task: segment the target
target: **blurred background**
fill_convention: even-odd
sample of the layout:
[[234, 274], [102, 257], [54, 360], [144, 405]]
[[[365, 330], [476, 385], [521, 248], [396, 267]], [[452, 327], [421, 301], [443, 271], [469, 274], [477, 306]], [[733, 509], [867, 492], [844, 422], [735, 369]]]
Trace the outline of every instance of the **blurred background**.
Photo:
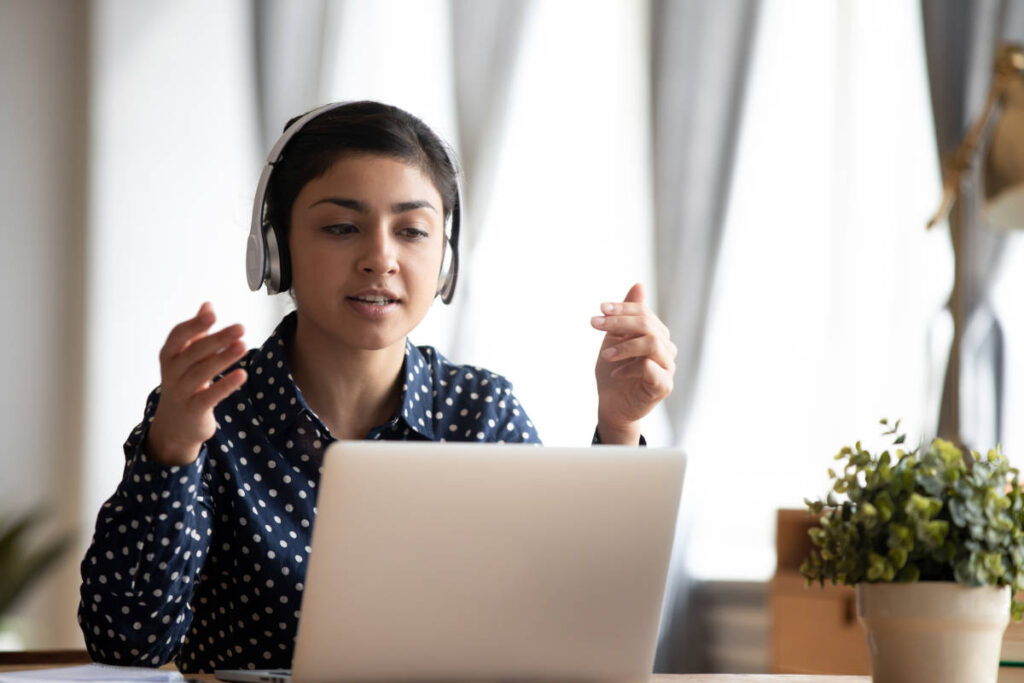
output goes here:
[[[588, 326], [601, 301], [621, 299], [633, 282], [642, 282], [680, 349], [675, 392], [644, 430], [653, 445], [682, 445], [690, 457], [658, 655], [660, 670], [764, 670], [768, 665], [768, 617], [761, 590], [775, 569], [774, 511], [825, 493], [830, 457], [844, 444], [876, 435], [879, 417], [900, 417], [912, 440], [936, 434], [954, 326], [948, 308], [955, 262], [947, 221], [925, 231], [942, 193], [941, 155], [955, 146], [985, 97], [996, 42], [1017, 26], [1006, 3], [841, 0], [224, 0], [0, 0], [0, 199], [3, 245], [0, 262], [6, 296], [0, 389], [0, 524], [36, 508], [48, 511], [28, 547], [70, 532], [71, 549], [0, 617], [0, 648], [78, 648], [77, 572], [97, 511], [121, 478], [123, 441], [141, 417], [146, 395], [159, 381], [157, 353], [171, 327], [211, 300], [222, 324], [243, 322], [250, 347], [260, 344], [288, 309], [289, 299], [248, 292], [243, 261], [253, 193], [266, 153], [288, 119], [326, 101], [371, 98], [396, 104], [418, 115], [455, 146], [466, 175], [462, 276], [453, 305], [436, 304], [412, 340], [509, 376], [547, 445], [588, 444], [596, 417], [593, 365], [601, 337]], [[1018, 234], [1002, 233], [983, 268], [978, 299], [1001, 341], [996, 350], [975, 353], [963, 372], [958, 435], [977, 449], [1001, 443], [1012, 461], [1023, 457], [1024, 361], [1023, 255]], [[737, 604], [717, 621], [697, 612]]]

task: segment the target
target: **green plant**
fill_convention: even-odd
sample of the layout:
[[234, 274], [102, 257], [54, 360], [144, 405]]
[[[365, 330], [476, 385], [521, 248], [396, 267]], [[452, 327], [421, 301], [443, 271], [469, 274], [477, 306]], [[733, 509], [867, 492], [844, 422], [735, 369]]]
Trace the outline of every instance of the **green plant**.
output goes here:
[[[918, 447], [908, 453], [901, 449], [874, 454], [857, 444], [842, 448], [834, 459], [844, 462], [840, 471], [828, 470], [834, 484], [824, 500], [804, 500], [811, 512], [820, 516], [819, 525], [808, 530], [814, 547], [800, 569], [808, 582], [854, 585], [863, 582], [955, 581], [970, 586], [1010, 586], [1014, 595], [1024, 587], [1024, 497], [1017, 483], [1018, 469], [1012, 468], [998, 446], [983, 457], [973, 451], [966, 455], [948, 440], [936, 439], [922, 452]], [[894, 437], [894, 447], [906, 442], [897, 422], [883, 434]], [[1011, 608], [1015, 620], [1024, 615], [1024, 603], [1014, 597]]]
[[4, 614], [51, 565], [55, 563], [70, 545], [71, 540], [70, 536], [63, 536], [34, 549], [29, 550], [27, 538], [33, 528], [41, 522], [45, 515], [39, 511], [33, 511], [11, 520], [0, 520], [0, 615]]

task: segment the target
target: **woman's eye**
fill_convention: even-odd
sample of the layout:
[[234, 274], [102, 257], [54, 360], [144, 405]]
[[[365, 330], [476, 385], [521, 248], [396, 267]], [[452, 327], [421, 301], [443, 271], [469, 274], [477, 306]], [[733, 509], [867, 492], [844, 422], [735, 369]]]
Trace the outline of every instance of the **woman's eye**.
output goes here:
[[334, 235], [340, 235], [349, 234], [355, 232], [356, 230], [355, 226], [351, 224], [335, 224], [326, 226], [322, 229], [329, 234]]
[[423, 239], [429, 236], [426, 231], [418, 228], [409, 227], [401, 230], [401, 234], [406, 237], [412, 239], [417, 239], [415, 240]]

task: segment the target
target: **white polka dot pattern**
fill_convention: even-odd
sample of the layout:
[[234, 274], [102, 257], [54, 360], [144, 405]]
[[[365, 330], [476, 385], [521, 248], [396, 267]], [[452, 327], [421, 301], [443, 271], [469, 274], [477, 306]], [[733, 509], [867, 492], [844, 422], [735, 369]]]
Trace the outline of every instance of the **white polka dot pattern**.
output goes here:
[[[286, 345], [295, 331], [295, 313], [291, 313], [260, 349], [252, 350], [238, 365], [250, 371], [247, 383], [214, 411], [219, 426], [192, 466], [166, 467], [147, 459], [142, 447], [159, 398], [159, 388], [150, 395], [143, 420], [124, 444], [126, 463], [121, 484], [99, 512], [93, 541], [83, 561], [79, 620], [90, 655], [97, 661], [125, 665], [159, 666], [174, 658], [184, 672], [207, 672], [217, 668], [289, 668], [299, 616], [323, 451], [334, 438], [308, 406], [293, 381], [287, 365]], [[401, 406], [390, 421], [371, 430], [366, 439], [540, 442], [535, 429], [504, 378], [481, 368], [454, 365], [431, 347], [417, 347], [407, 342]]]

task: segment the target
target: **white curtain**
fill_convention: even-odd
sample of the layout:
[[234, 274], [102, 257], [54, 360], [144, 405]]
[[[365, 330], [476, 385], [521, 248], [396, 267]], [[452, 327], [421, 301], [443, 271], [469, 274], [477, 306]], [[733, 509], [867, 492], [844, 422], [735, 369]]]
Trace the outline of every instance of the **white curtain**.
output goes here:
[[[299, 2], [284, 0], [253, 0], [253, 51], [262, 149], [269, 150], [281, 134], [288, 120], [321, 104], [321, 97], [324, 66], [325, 38], [332, 28], [326, 0], [303, 0]], [[335, 6], [344, 0], [335, 0]]]
[[[487, 2], [472, 0], [451, 0], [452, 40], [457, 120], [457, 142], [463, 174], [463, 198], [460, 255], [467, 262], [474, 260], [476, 248], [486, 227], [489, 203], [498, 169], [499, 155], [505, 135], [505, 125], [510, 107], [509, 100], [532, 0], [494, 0]], [[453, 332], [449, 352], [458, 355], [463, 351], [466, 329], [473, 323], [466, 314], [473, 292], [469, 268], [463, 268], [457, 285], [460, 295], [454, 300], [456, 328]]]
[[[620, 300], [634, 281], [643, 281], [654, 291], [650, 161], [648, 144], [647, 13], [644, 3], [575, 0], [536, 3], [527, 17], [516, 73], [510, 85], [509, 106], [486, 213], [472, 215], [473, 230], [479, 230], [472, 257], [464, 264], [472, 290], [466, 301], [459, 341], [461, 361], [490, 366], [509, 377], [545, 442], [550, 445], [588, 445], [596, 422], [597, 402], [593, 370], [601, 335], [588, 326], [601, 301]], [[653, 444], [666, 444], [669, 436], [661, 412], [644, 427]]]
[[[723, 234], [759, 3], [751, 0], [721, 0], [712, 4], [697, 0], [655, 0], [651, 14], [651, 55], [653, 122], [652, 134], [657, 280], [661, 314], [679, 349], [674, 393], [666, 400], [675, 443], [684, 443], [695, 394], [707, 326], [707, 317]], [[701, 650], [698, 631], [687, 627], [689, 581], [681, 561], [687, 547], [687, 523], [682, 519], [677, 537], [656, 669], [660, 671], [701, 670], [697, 658]]]
[[825, 494], [832, 454], [858, 438], [875, 444], [880, 417], [902, 418], [910, 438], [921, 436], [926, 419], [929, 324], [948, 292], [951, 257], [944, 235], [923, 227], [938, 201], [941, 188], [933, 139], [919, 7], [910, 3], [888, 3], [883, 12], [875, 3], [764, 0], [725, 230], [698, 387], [684, 445], [691, 456], [682, 518], [691, 532], [686, 561], [690, 574], [701, 579], [767, 580], [774, 571], [774, 511], [780, 507], [802, 507], [803, 498]]

